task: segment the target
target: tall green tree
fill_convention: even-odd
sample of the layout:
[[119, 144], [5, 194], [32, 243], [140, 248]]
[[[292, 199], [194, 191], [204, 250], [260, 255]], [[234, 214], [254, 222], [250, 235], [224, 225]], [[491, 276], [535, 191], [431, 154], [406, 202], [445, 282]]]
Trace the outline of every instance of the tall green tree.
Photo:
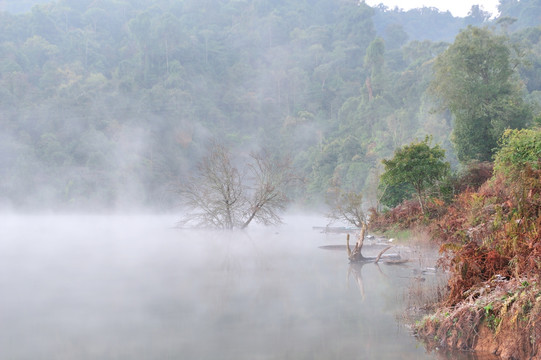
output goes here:
[[431, 138], [427, 136], [423, 141], [418, 142], [414, 142], [399, 149], [395, 153], [392, 159], [381, 161], [384, 164], [385, 170], [380, 179], [384, 188], [386, 187], [395, 188], [410, 185], [414, 188], [423, 214], [425, 211], [425, 205], [426, 190], [430, 188], [449, 174], [450, 167], [449, 163], [444, 160], [445, 156], [445, 150], [438, 145], [430, 147]]
[[472, 160], [491, 161], [499, 138], [507, 128], [515, 129], [525, 127], [532, 117], [531, 110], [522, 98], [521, 88], [514, 71], [516, 59], [506, 37], [494, 34], [490, 29], [470, 26], [456, 37], [455, 42], [443, 53], [437, 57], [435, 64], [435, 76], [431, 84], [432, 91], [443, 101], [443, 105], [449, 109], [454, 117], [453, 139], [458, 159], [464, 163]]
[[369, 100], [372, 100], [374, 96], [378, 96], [382, 91], [384, 80], [384, 60], [385, 48], [383, 39], [377, 38], [371, 42], [367, 49], [364, 60], [364, 64], [370, 74], [367, 78], [365, 84], [367, 88], [369, 96]]

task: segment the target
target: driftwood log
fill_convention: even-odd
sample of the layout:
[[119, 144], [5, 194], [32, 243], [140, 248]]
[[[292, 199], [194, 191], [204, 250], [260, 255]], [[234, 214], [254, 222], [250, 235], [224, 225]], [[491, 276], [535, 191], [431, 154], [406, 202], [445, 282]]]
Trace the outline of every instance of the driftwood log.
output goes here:
[[376, 257], [367, 257], [363, 256], [361, 251], [362, 249], [367, 229], [367, 224], [363, 223], [354, 248], [351, 251], [349, 242], [350, 240], [350, 236], [351, 235], [347, 234], [346, 246], [348, 255], [349, 262], [373, 262], [377, 263], [380, 259], [382, 257], [383, 253], [390, 249], [393, 246], [388, 246], [381, 251]]

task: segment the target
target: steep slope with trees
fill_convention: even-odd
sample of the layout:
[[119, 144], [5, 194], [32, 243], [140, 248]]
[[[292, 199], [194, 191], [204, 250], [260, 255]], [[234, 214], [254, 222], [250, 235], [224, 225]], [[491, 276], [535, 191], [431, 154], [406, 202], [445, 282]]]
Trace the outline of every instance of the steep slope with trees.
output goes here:
[[541, 335], [541, 290], [539, 275], [541, 271], [541, 239], [539, 229], [541, 210], [540, 160], [541, 156], [541, 129], [506, 130], [495, 159], [494, 175], [477, 191], [465, 191], [430, 225], [435, 238], [445, 240], [442, 250], [447, 251], [451, 275], [448, 286], [450, 291], [444, 302], [436, 312], [417, 324], [418, 335], [431, 347], [435, 346], [466, 350], [474, 349], [499, 355], [503, 359], [539, 359], [541, 355], [538, 339]]
[[171, 183], [184, 182], [205, 150], [208, 139], [219, 136], [225, 144], [235, 144], [238, 151], [248, 151], [263, 146], [279, 153], [299, 153], [297, 164], [304, 162], [303, 151], [317, 144], [331, 119], [336, 118], [339, 106], [362, 81], [359, 67], [367, 46], [374, 38], [371, 7], [350, 3], [325, 0], [312, 4], [283, 4], [272, 2], [218, 2], [182, 1], [122, 2], [116, 1], [86, 2], [66, 0], [32, 8], [32, 12], [16, 16], [2, 12], [0, 52], [4, 55], [0, 68], [2, 128], [2, 204], [17, 207], [33, 206], [88, 207], [146, 205], [166, 208], [175, 204], [167, 193]]
[[[175, 206], [178, 200], [170, 195], [171, 184], [187, 182], [207, 148], [209, 139], [218, 138], [238, 156], [263, 148], [280, 155], [291, 155], [293, 164], [305, 178], [305, 187], [288, 194], [301, 201], [314, 203], [337, 190], [366, 192], [365, 201], [376, 202], [381, 159], [390, 157], [396, 149], [428, 134], [445, 150], [451, 165], [457, 165], [450, 137], [453, 117], [448, 113], [433, 113], [433, 103], [426, 90], [432, 78], [434, 58], [446, 50], [448, 43], [416, 40], [393, 20], [387, 20], [388, 31], [378, 34], [381, 16], [392, 19], [393, 11], [380, 11], [354, 1], [324, 0], [286, 3], [271, 1], [178, 1], [156, 0], [144, 2], [62, 0], [32, 7], [32, 11], [20, 14], [0, 13], [0, 125], [0, 206], [20, 208], [40, 207], [101, 209], [139, 205], [165, 209]], [[513, 43], [528, 42], [530, 67], [520, 65], [520, 73], [528, 89], [528, 101], [539, 102], [539, 30], [530, 28], [527, 32], [512, 34]], [[426, 32], [432, 33], [445, 22], [438, 11], [403, 13], [401, 17], [414, 23], [424, 16], [440, 20], [425, 23]]]

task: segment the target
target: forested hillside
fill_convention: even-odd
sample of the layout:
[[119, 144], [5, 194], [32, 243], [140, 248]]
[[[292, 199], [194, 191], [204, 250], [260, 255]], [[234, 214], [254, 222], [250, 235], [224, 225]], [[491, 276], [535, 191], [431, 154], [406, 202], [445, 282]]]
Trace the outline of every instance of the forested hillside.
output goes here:
[[[230, 147], [239, 158], [263, 147], [278, 155], [291, 157], [305, 181], [305, 186], [295, 194], [299, 202], [318, 202], [334, 187], [362, 191], [375, 198], [381, 158], [389, 157], [397, 147], [429, 134], [446, 149], [448, 158], [456, 164], [450, 140], [452, 124], [449, 112], [438, 112], [427, 92], [434, 58], [448, 47], [461, 26], [486, 24], [499, 33], [509, 32], [523, 59], [530, 60], [518, 66], [529, 102], [537, 103], [541, 86], [541, 28], [522, 29], [534, 12], [518, 8], [541, 9], [541, 1], [502, 1], [502, 21], [488, 19], [473, 9], [470, 18], [459, 19], [432, 9], [408, 12], [369, 7], [365, 4], [347, 0], [280, 1], [272, 0], [174, 0], [132, 1], [110, 0], [62, 0], [41, 5], [21, 14], [0, 12], [0, 205], [17, 208], [82, 208], [93, 209], [143, 206], [166, 209], [177, 204], [171, 190], [182, 185], [205, 152], [208, 140], [214, 137]], [[410, 25], [424, 23], [423, 29]], [[422, 40], [423, 33], [433, 36]]]

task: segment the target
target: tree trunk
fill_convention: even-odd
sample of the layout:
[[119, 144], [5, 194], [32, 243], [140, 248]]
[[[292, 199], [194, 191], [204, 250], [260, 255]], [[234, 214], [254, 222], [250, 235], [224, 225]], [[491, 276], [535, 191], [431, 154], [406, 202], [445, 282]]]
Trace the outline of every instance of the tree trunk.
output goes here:
[[388, 246], [381, 251], [376, 257], [364, 257], [361, 252], [367, 228], [367, 222], [362, 223], [361, 231], [357, 239], [357, 241], [353, 250], [350, 249], [349, 243], [350, 237], [348, 233], [346, 240], [346, 249], [347, 247], [348, 258], [350, 262], [373, 262], [377, 263], [380, 259], [384, 252], [385, 252], [393, 246]]
[[348, 257], [351, 262], [363, 261], [365, 259], [362, 254], [361, 252], [364, 241], [365, 235], [367, 229], [367, 225], [364, 221], [361, 228], [361, 231], [357, 239], [357, 241], [353, 250], [353, 251], [350, 249], [349, 244], [349, 235], [348, 233], [347, 240], [347, 247]]
[[422, 198], [421, 193], [422, 192], [418, 191], [418, 198], [421, 209], [422, 214], [425, 215], [425, 213], [424, 204]]
[[243, 229], [247, 228], [247, 227], [255, 217], [258, 211], [259, 211], [261, 207], [258, 203], [252, 210], [251, 214], [247, 220], [245, 221], [241, 227], [241, 229]]

